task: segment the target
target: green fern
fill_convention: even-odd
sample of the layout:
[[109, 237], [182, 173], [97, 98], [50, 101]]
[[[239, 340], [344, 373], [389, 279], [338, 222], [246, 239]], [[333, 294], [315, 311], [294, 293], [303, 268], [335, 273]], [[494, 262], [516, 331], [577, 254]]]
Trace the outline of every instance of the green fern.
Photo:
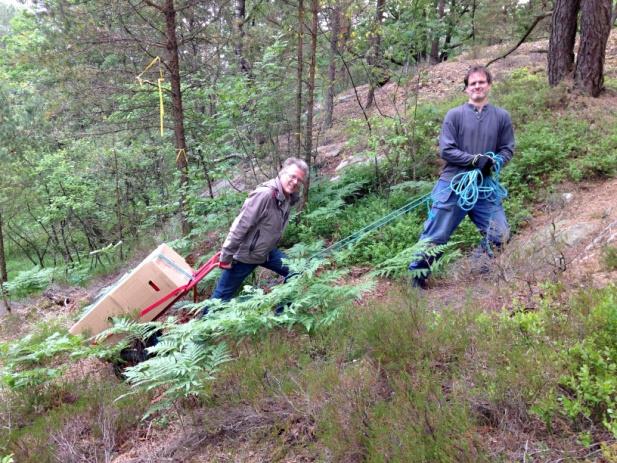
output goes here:
[[[110, 346], [104, 344], [84, 345], [82, 337], [72, 336], [63, 330], [46, 327], [14, 343], [0, 345], [3, 356], [2, 380], [8, 386], [17, 389], [44, 387], [61, 376], [70, 365], [69, 361], [90, 356], [113, 360], [127, 344], [136, 339], [144, 341], [156, 333], [162, 333], [158, 343], [147, 350], [152, 356], [141, 364], [125, 369], [125, 376], [135, 392], [161, 388], [163, 399], [150, 412], [168, 406], [177, 399], [202, 392], [207, 383], [215, 379], [219, 366], [231, 359], [225, 341], [260, 335], [272, 329], [298, 327], [311, 332], [333, 323], [341, 312], [341, 307], [371, 288], [374, 282], [370, 279], [353, 285], [340, 285], [346, 271], [327, 267], [327, 261], [294, 257], [286, 262], [296, 274], [285, 284], [277, 286], [267, 293], [261, 289], [247, 286], [241, 296], [227, 303], [216, 300], [210, 300], [197, 304], [186, 304], [185, 308], [199, 314], [205, 307], [209, 311], [206, 317], [193, 319], [181, 325], [173, 315], [157, 322], [139, 323], [129, 318], [114, 318], [112, 327], [95, 337], [99, 341], [111, 335], [123, 334], [126, 338], [123, 342]], [[319, 249], [317, 245], [296, 248], [290, 254], [294, 256], [305, 255]], [[284, 313], [276, 315], [273, 307], [284, 306]]]
[[426, 181], [410, 180], [393, 185], [390, 189], [391, 192], [407, 191], [421, 193], [431, 189], [435, 183], [432, 181]]
[[[446, 266], [454, 260], [461, 256], [460, 251], [452, 248], [459, 243], [453, 242], [442, 245], [432, 245], [429, 243], [420, 241], [415, 245], [402, 251], [395, 256], [380, 263], [372, 273], [375, 277], [395, 277], [400, 278], [408, 276], [415, 277], [426, 277], [429, 272], [438, 274]], [[443, 254], [440, 258], [431, 264], [430, 269], [424, 269], [408, 270], [409, 263], [421, 256], [429, 258], [437, 256]]]
[[319, 252], [324, 248], [324, 244], [323, 240], [317, 240], [309, 244], [301, 242], [296, 244], [286, 251], [288, 257], [288, 261], [295, 259], [300, 259], [307, 258]]
[[0, 344], [3, 365], [0, 375], [3, 383], [13, 389], [25, 389], [43, 386], [62, 375], [69, 366], [68, 361], [92, 356], [104, 359], [113, 358], [122, 346], [89, 346], [83, 344], [83, 338], [79, 336], [72, 336], [62, 329], [56, 328], [42, 327], [14, 343]]
[[161, 329], [161, 324], [157, 322], [139, 322], [134, 320], [129, 317], [114, 317], [112, 320], [112, 327], [98, 334], [95, 338], [96, 343], [100, 343], [111, 335], [123, 335], [125, 343], [130, 343], [131, 341], [138, 340], [144, 341], [154, 335], [157, 331]]
[[52, 282], [55, 269], [53, 268], [43, 268], [36, 266], [29, 270], [19, 272], [11, 281], [4, 283], [4, 288], [14, 297], [23, 297], [27, 295], [47, 288]]

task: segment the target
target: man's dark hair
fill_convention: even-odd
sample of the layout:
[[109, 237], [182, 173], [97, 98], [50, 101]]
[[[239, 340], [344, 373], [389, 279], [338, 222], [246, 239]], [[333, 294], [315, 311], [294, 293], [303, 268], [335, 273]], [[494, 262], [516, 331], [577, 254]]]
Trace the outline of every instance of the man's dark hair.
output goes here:
[[488, 84], [492, 84], [492, 76], [489, 70], [485, 66], [481, 65], [474, 65], [469, 68], [464, 78], [464, 89], [466, 89], [468, 85], [468, 81], [471, 74], [476, 73], [483, 73], [485, 76]]

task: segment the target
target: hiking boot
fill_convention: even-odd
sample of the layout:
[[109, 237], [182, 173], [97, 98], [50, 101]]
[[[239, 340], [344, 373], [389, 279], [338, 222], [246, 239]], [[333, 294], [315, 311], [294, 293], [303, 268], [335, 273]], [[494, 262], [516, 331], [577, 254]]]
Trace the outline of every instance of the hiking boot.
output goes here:
[[413, 277], [411, 281], [411, 287], [423, 290], [427, 290], [429, 289], [428, 285], [427, 280], [426, 278], [418, 277]]

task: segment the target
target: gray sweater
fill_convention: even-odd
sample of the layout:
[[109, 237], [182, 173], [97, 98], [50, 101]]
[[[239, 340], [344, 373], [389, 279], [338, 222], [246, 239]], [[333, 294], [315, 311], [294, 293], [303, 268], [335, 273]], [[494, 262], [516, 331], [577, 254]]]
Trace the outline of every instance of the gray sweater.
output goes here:
[[484, 154], [490, 151], [504, 158], [504, 164], [510, 161], [513, 155], [515, 146], [514, 133], [510, 116], [506, 110], [489, 104], [485, 105], [481, 112], [477, 112], [475, 107], [468, 102], [447, 112], [443, 123], [439, 140], [440, 156], [446, 163], [441, 172], [440, 180], [449, 181], [456, 175], [474, 168], [471, 164], [476, 154]]

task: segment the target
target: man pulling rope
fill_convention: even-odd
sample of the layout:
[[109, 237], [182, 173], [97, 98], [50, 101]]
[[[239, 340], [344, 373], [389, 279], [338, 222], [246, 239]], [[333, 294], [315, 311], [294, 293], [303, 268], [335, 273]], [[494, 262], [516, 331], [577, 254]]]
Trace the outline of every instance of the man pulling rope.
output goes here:
[[[468, 96], [468, 102], [449, 111], [444, 120], [439, 140], [440, 154], [445, 163], [439, 179], [432, 192], [433, 203], [420, 240], [437, 245], [445, 244], [467, 214], [483, 236], [480, 247], [483, 252], [492, 255], [491, 244], [499, 249], [509, 236], [509, 227], [503, 208], [500, 195], [485, 196], [481, 194], [466, 206], [460, 203], [460, 192], [455, 191], [460, 183], [456, 181], [456, 177], [462, 174], [467, 179], [471, 178], [470, 171], [477, 171], [480, 175], [480, 190], [488, 183], [493, 172], [498, 171], [512, 159], [515, 144], [513, 128], [509, 113], [503, 109], [487, 103], [493, 77], [485, 66], [472, 66], [464, 77], [464, 90]], [[428, 288], [427, 281], [431, 265], [439, 256], [429, 256], [423, 253], [410, 263], [409, 270], [414, 271], [412, 282], [412, 286], [424, 289]]]

